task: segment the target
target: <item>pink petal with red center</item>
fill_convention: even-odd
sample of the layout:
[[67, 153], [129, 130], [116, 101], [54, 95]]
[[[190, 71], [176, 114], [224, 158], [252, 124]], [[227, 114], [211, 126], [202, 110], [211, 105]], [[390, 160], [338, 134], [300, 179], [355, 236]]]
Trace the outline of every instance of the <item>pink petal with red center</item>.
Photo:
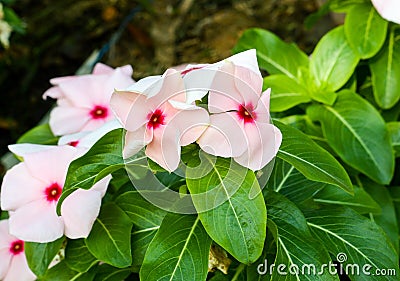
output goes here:
[[73, 239], [82, 238], [86, 238], [89, 234], [92, 228], [94, 222], [99, 214], [101, 202], [101, 193], [95, 190], [88, 190], [78, 189], [66, 198], [63, 202], [61, 206], [61, 215], [63, 219], [65, 227], [64, 232], [67, 237]]
[[249, 49], [251, 50], [244, 51], [240, 53], [234, 55], [226, 59], [228, 61], [233, 63], [234, 65], [243, 67], [248, 69], [260, 76], [261, 76], [260, 70], [259, 70], [257, 58], [255, 49]]
[[46, 183], [37, 179], [32, 176], [24, 163], [19, 163], [7, 171], [3, 179], [1, 190], [1, 209], [6, 210], [14, 210], [31, 202], [37, 200], [44, 198], [43, 190], [46, 186]]
[[150, 111], [151, 112], [153, 108], [146, 102], [146, 96], [135, 92], [123, 91], [116, 91], [112, 96], [110, 102], [110, 106], [115, 114], [115, 115], [124, 128], [129, 131], [135, 131], [141, 127], [149, 121], [147, 117]]
[[246, 137], [244, 133], [243, 124], [238, 119], [236, 112], [229, 112], [227, 113], [215, 114], [210, 116], [210, 126], [205, 131], [199, 139], [198, 143], [203, 150], [208, 153], [216, 156], [229, 157], [239, 156], [245, 151], [247, 147]]
[[14, 212], [10, 213], [9, 223], [10, 227], [10, 233], [20, 239], [26, 241], [44, 243], [51, 242], [61, 237], [64, 232], [64, 226], [62, 218], [56, 215], [56, 203], [49, 203], [45, 200], [37, 200], [19, 208]]
[[249, 124], [245, 126], [245, 130], [247, 138], [247, 150], [241, 155], [237, 157], [234, 157], [234, 160], [241, 165], [250, 169], [254, 171], [262, 169], [266, 165], [274, 158], [280, 146], [282, 137], [280, 131], [274, 126], [270, 124], [256, 122], [255, 124]]
[[90, 110], [82, 108], [72, 107], [56, 107], [51, 111], [50, 116], [49, 124], [52, 131], [55, 135], [62, 135], [74, 133], [81, 131], [85, 125], [91, 118], [89, 114]]
[[131, 132], [132, 131], [127, 131], [125, 137], [125, 144], [123, 150], [123, 155], [124, 159], [128, 159], [129, 157], [133, 156], [137, 153], [146, 145], [152, 141], [153, 137], [153, 130], [151, 129], [147, 129], [146, 126], [142, 126], [142, 127], [135, 131]]
[[14, 281], [18, 280], [25, 281], [32, 281], [36, 280], [36, 276], [34, 274], [30, 269], [27, 262], [25, 254], [21, 254], [13, 257], [10, 264], [7, 274], [2, 280], [5, 281]]
[[246, 105], [248, 104], [257, 105], [262, 91], [263, 80], [261, 75], [255, 73], [249, 69], [239, 66], [235, 66], [235, 85], [237, 90], [240, 94]]
[[372, 3], [379, 14], [385, 19], [389, 21], [391, 21], [395, 23], [400, 24], [400, 1], [398, 0], [372, 0]]
[[235, 68], [233, 64], [228, 62], [226, 62], [222, 65], [221, 69], [216, 72], [214, 79], [212, 83], [208, 98], [208, 106], [210, 113], [218, 113], [230, 111], [237, 110], [240, 104], [244, 104], [244, 100], [241, 94], [236, 87], [235, 82], [238, 79], [235, 76]]
[[175, 170], [178, 166], [180, 161], [180, 153], [181, 149], [178, 142], [179, 142], [177, 129], [169, 125], [165, 126], [161, 126], [153, 131], [153, 140], [147, 146], [145, 153], [149, 158], [158, 164], [165, 169], [171, 172]]
[[48, 184], [57, 183], [61, 186], [63, 186], [69, 164], [77, 157], [77, 149], [71, 146], [50, 146], [50, 149], [43, 151], [28, 154], [24, 156], [24, 161], [31, 175], [36, 178]]

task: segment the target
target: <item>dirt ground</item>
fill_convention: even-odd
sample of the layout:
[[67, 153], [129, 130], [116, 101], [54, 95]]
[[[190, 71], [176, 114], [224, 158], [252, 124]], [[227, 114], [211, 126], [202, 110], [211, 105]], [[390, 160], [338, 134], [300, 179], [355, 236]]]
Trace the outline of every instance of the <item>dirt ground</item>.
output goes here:
[[161, 73], [168, 67], [191, 62], [214, 62], [230, 55], [233, 46], [244, 30], [251, 27], [260, 27], [270, 30], [288, 42], [295, 42], [308, 53], [312, 51], [317, 41], [333, 24], [329, 17], [324, 17], [313, 29], [305, 29], [304, 20], [318, 9], [316, 2], [309, 0], [250, 0], [246, 1], [234, 0], [157, 0], [153, 1], [143, 0], [136, 1], [122, 0], [62, 0], [58, 1], [44, 0], [16, 0], [12, 7], [26, 24], [26, 34], [13, 34], [9, 50], [0, 49], [0, 156], [7, 151], [7, 144], [14, 143], [21, 134], [35, 125], [42, 118], [52, 105], [53, 101], [43, 101], [41, 95], [50, 86], [49, 78], [74, 74], [95, 49], [100, 49], [103, 54], [101, 61], [114, 67], [131, 63], [134, 69], [134, 79]]

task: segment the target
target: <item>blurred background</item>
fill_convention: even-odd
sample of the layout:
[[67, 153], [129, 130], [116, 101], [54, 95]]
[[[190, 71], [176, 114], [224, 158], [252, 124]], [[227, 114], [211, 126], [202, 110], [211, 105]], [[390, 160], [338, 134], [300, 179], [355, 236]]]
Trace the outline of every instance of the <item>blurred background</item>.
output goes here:
[[[25, 132], [37, 124], [49, 110], [54, 102], [42, 100], [42, 93], [50, 87], [49, 78], [74, 74], [89, 57], [115, 67], [131, 63], [134, 69], [133, 78], [137, 80], [149, 75], [161, 74], [168, 67], [185, 63], [215, 62], [231, 55], [231, 50], [244, 30], [251, 27], [258, 27], [270, 30], [286, 41], [298, 44], [306, 53], [310, 53], [321, 36], [336, 23], [329, 14], [322, 17], [311, 27], [306, 28], [305, 20], [317, 12], [321, 1], [303, 0], [172, 0], [142, 0], [138, 1], [122, 0], [0, 0], [2, 7], [0, 17], [0, 156], [7, 152], [7, 145], [14, 143]], [[4, 173], [4, 168], [0, 168], [0, 175]]]

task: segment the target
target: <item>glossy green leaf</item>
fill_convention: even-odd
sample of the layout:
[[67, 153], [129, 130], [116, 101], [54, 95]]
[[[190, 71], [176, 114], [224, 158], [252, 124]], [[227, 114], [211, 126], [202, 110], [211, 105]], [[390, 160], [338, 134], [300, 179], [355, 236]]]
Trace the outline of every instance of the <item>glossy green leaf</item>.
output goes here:
[[274, 124], [281, 130], [283, 138], [281, 146], [277, 155], [278, 157], [291, 164], [307, 178], [311, 180], [332, 184], [341, 188], [350, 193], [352, 193], [352, 184], [345, 170], [333, 156], [319, 146], [306, 135], [296, 129], [282, 123], [275, 121]]
[[131, 270], [128, 268], [124, 268], [122, 269], [113, 267], [107, 264], [103, 264], [98, 267], [94, 281], [119, 281], [124, 280], [131, 274]]
[[387, 123], [387, 128], [389, 132], [391, 138], [391, 142], [393, 147], [395, 151], [395, 155], [396, 157], [400, 157], [400, 122], [391, 122]]
[[268, 195], [266, 194], [271, 190], [278, 192], [283, 195], [298, 206], [310, 206], [313, 202], [312, 198], [320, 190], [327, 186], [327, 184], [315, 181], [312, 181], [308, 179], [290, 164], [286, 162], [279, 158], [276, 158], [274, 168], [272, 173], [267, 184], [267, 188], [263, 189], [264, 197]]
[[22, 135], [17, 141], [17, 143], [30, 143], [37, 144], [52, 145], [56, 145], [58, 141], [58, 137], [54, 136], [49, 126], [49, 124], [44, 124], [35, 127], [31, 129], [27, 132]]
[[360, 4], [366, 3], [370, 1], [368, 0], [330, 0], [329, 3], [329, 7], [332, 11], [340, 13], [346, 12], [354, 6]]
[[259, 185], [253, 172], [226, 158], [217, 158], [215, 164], [210, 162], [210, 165], [204, 165], [199, 168], [188, 169], [186, 173], [187, 182], [187, 186], [192, 196], [193, 202], [199, 214], [200, 219], [207, 232], [214, 241], [226, 250], [239, 261], [246, 264], [254, 262], [261, 255], [266, 233], [266, 212], [265, 205]]
[[381, 212], [381, 208], [379, 204], [362, 188], [353, 185], [354, 190], [354, 194], [350, 195], [342, 190], [338, 189], [333, 186], [328, 185], [314, 196], [314, 201], [321, 204], [325, 204], [340, 205], [349, 207], [355, 210], [360, 214], [371, 213], [379, 214]]
[[381, 108], [386, 109], [392, 108], [400, 99], [400, 57], [400, 32], [396, 30], [394, 25], [389, 31], [388, 38], [382, 49], [374, 58], [370, 60], [369, 66], [371, 71], [374, 96], [376, 101]]
[[388, 22], [379, 15], [371, 3], [364, 3], [362, 4], [354, 5], [349, 11], [346, 16], [344, 25], [346, 37], [350, 45], [362, 59], [367, 59], [372, 57], [381, 49], [386, 37]]
[[95, 264], [99, 262], [89, 251], [85, 243], [84, 239], [70, 239], [65, 250], [65, 260], [68, 266], [72, 269], [78, 272], [86, 272]]
[[339, 95], [338, 99], [334, 106], [313, 105], [307, 109], [307, 114], [315, 121], [321, 122], [324, 135], [331, 147], [341, 158], [346, 163], [369, 177], [379, 183], [388, 184], [393, 176], [394, 168], [394, 158], [390, 140], [385, 123], [377, 110], [363, 98], [356, 94], [349, 91], [342, 91]]
[[74, 191], [79, 188], [88, 189], [92, 187], [96, 182], [115, 171], [124, 167], [124, 161], [122, 155], [123, 131], [122, 129], [117, 129], [108, 133], [95, 143], [92, 147], [86, 154], [72, 162], [69, 167], [62, 194], [58, 202], [57, 211], [60, 212], [61, 205], [64, 199]]
[[131, 234], [132, 224], [129, 218], [118, 206], [113, 203], [110, 203], [102, 206], [99, 216], [96, 220], [90, 233], [85, 242], [89, 250], [97, 259], [116, 267], [121, 268], [130, 266], [132, 262], [131, 247]]
[[169, 213], [165, 217], [157, 233], [151, 242], [146, 253], [140, 272], [140, 280], [146, 281], [167, 280], [174, 280], [178, 281], [183, 280], [206, 280], [208, 269], [208, 262], [211, 240], [204, 229], [197, 215], [190, 215]]
[[398, 254], [399, 252], [399, 219], [396, 214], [395, 205], [394, 207], [393, 199], [387, 188], [371, 182], [364, 182], [364, 187], [373, 198], [377, 201], [380, 206], [382, 210], [380, 214], [371, 214], [371, 217], [375, 223], [382, 227], [390, 239]]
[[116, 203], [128, 216], [134, 225], [134, 229], [132, 235], [132, 246], [133, 266], [139, 269], [143, 261], [147, 249], [150, 243], [160, 226], [162, 221], [167, 213], [166, 211], [159, 208], [152, 204], [142, 197], [140, 193], [136, 191], [130, 191], [121, 195], [116, 199]]
[[65, 261], [62, 261], [57, 264], [48, 270], [45, 276], [41, 278], [37, 279], [40, 281], [90, 281], [94, 280], [96, 269], [96, 267], [92, 267], [88, 272], [78, 272], [73, 270], [68, 267]]
[[281, 112], [291, 108], [297, 105], [302, 103], [306, 103], [311, 101], [306, 89], [296, 81], [289, 77], [285, 75], [276, 74], [278, 75], [271, 75], [264, 78], [264, 88], [271, 88], [270, 105], [270, 112]]
[[[342, 261], [343, 265], [351, 279], [357, 281], [364, 281], [397, 280], [392, 276], [378, 276], [375, 274], [377, 269], [390, 269], [399, 270], [397, 254], [389, 239], [380, 227], [370, 220], [350, 208], [330, 208], [326, 207], [312, 212], [306, 212], [306, 219], [314, 237], [319, 238], [321, 242], [338, 261]], [[363, 269], [370, 273], [370, 276], [364, 273]], [[359, 270], [359, 274], [355, 271], [357, 267]]]
[[271, 74], [283, 74], [295, 80], [298, 74], [298, 69], [301, 65], [308, 68], [308, 56], [300, 50], [295, 44], [286, 43], [274, 34], [266, 30], [257, 28], [253, 28], [245, 31], [239, 40], [233, 51], [236, 53], [246, 50], [255, 48], [257, 51], [257, 57], [260, 68], [267, 70]]
[[65, 239], [66, 238], [62, 237], [52, 242], [47, 243], [43, 243], [25, 242], [24, 247], [27, 260], [28, 264], [32, 271], [36, 276], [40, 277], [44, 276], [50, 264], [53, 260], [56, 255], [59, 251]]
[[[286, 265], [286, 269], [282, 270], [288, 273], [287, 275], [279, 274], [276, 266], [272, 273], [271, 280], [339, 280], [337, 276], [331, 275], [326, 268], [322, 274], [317, 274], [320, 270], [323, 264], [328, 264], [331, 260], [326, 249], [321, 246], [320, 242], [313, 237], [308, 229], [307, 222], [302, 213], [295, 205], [283, 196], [271, 191], [267, 193], [265, 198], [269, 216], [268, 219], [268, 227], [272, 230], [275, 235], [277, 250], [275, 261], [268, 261], [277, 265], [283, 264]], [[293, 274], [289, 274], [289, 267], [298, 268], [300, 272]]]
[[332, 92], [341, 88], [349, 79], [353, 73], [358, 63], [359, 59], [358, 55], [352, 49], [346, 39], [343, 26], [340, 26], [328, 32], [318, 43], [310, 59], [310, 67], [311, 75], [315, 78], [315, 83], [320, 91], [321, 95], [323, 95], [327, 92]]

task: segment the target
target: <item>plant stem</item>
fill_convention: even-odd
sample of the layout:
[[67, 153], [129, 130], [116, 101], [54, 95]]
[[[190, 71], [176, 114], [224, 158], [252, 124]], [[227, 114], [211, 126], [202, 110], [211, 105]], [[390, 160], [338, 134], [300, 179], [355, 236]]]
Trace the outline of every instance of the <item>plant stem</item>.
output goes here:
[[231, 281], [236, 281], [241, 273], [244, 269], [245, 268], [245, 264], [241, 263], [237, 268], [235, 274], [232, 279]]

